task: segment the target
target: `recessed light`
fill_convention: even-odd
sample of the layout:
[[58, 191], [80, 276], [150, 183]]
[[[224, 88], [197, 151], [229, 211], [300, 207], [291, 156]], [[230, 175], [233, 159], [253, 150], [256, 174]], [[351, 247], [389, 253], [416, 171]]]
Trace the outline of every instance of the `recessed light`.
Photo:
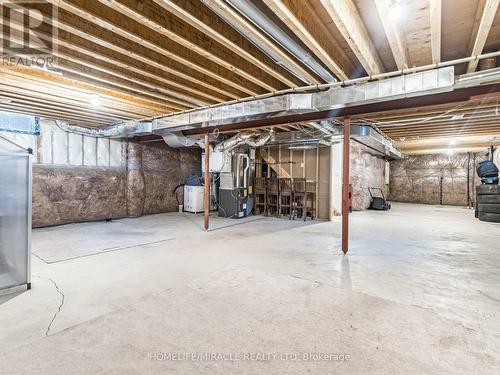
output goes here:
[[455, 145], [456, 144], [456, 140], [452, 139], [450, 140], [449, 140], [448, 144], [451, 145]]
[[99, 106], [100, 104], [100, 96], [98, 95], [91, 95], [90, 99], [90, 103], [94, 106]]
[[396, 3], [391, 6], [389, 12], [390, 13], [389, 15], [392, 20], [396, 22], [402, 19], [403, 15], [403, 10], [401, 5]]
[[452, 120], [462, 120], [464, 118], [464, 114], [456, 114], [458, 115], [454, 115], [449, 119]]

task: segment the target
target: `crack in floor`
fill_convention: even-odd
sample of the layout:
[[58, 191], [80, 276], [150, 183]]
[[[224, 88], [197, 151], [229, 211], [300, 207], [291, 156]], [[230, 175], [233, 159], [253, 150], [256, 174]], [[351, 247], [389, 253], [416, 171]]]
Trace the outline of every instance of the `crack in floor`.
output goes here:
[[65, 301], [65, 296], [61, 291], [59, 287], [55, 281], [51, 278], [47, 278], [39, 276], [33, 275], [33, 277], [50, 281], [54, 286], [56, 290], [61, 296], [61, 302], [57, 310], [54, 314], [51, 321], [50, 322], [45, 333], [46, 338], [48, 336], [52, 326], [58, 314], [60, 313]]

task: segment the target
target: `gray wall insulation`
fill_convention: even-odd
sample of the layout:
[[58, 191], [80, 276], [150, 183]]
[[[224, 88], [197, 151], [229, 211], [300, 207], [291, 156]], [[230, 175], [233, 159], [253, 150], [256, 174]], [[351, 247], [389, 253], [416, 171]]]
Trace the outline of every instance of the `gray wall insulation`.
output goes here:
[[[402, 160], [391, 161], [390, 190], [390, 199], [394, 201], [436, 205], [441, 204], [448, 205], [467, 206], [467, 174], [469, 159], [469, 154], [465, 153], [445, 154], [435, 154], [410, 156]], [[469, 183], [471, 198], [475, 201], [475, 186], [481, 182], [476, 174], [476, 167], [479, 162], [486, 159], [486, 153], [470, 153], [470, 165]]]
[[[137, 143], [129, 140], [125, 147], [124, 156], [127, 160], [126, 167], [99, 167], [43, 165], [34, 165], [33, 172], [33, 227], [41, 227], [80, 222], [140, 216], [144, 214], [163, 213], [177, 210], [177, 202], [172, 191], [175, 186], [184, 182], [189, 175], [199, 172], [201, 161], [201, 152], [199, 148], [174, 149], [167, 146], [163, 141], [150, 143]], [[178, 196], [182, 197], [182, 191]]]
[[368, 189], [370, 187], [377, 188], [381, 188], [387, 198], [389, 187], [385, 183], [385, 159], [381, 156], [377, 156], [372, 153], [364, 146], [351, 140], [350, 175], [350, 182], [352, 186], [352, 206], [353, 210], [363, 210], [368, 208], [371, 200]]

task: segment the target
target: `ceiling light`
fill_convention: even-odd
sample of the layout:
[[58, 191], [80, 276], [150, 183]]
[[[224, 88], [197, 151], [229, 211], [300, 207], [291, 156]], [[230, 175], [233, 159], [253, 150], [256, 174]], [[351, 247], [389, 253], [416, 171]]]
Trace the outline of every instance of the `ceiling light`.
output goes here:
[[90, 99], [90, 103], [94, 106], [99, 106], [100, 104], [100, 96], [98, 95], [91, 95]]
[[464, 118], [464, 114], [456, 114], [458, 115], [454, 115], [449, 119], [452, 120], [460, 120]]
[[403, 11], [402, 6], [398, 4], [395, 4], [391, 6], [389, 12], [390, 18], [395, 22], [399, 21], [402, 19], [403, 15]]
[[454, 145], [456, 144], [456, 140], [452, 139], [450, 141], [449, 139], [448, 145], [451, 145], [449, 146]]

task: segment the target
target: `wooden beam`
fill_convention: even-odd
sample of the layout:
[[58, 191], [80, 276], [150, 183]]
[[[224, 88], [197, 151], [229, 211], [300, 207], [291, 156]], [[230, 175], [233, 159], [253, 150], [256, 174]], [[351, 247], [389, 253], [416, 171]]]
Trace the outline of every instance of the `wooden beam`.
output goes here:
[[318, 79], [311, 74], [292, 58], [280, 48], [273, 43], [267, 36], [241, 15], [221, 0], [205, 0], [205, 3], [209, 5], [209, 7], [216, 10], [218, 14], [223, 15], [226, 20], [240, 29], [246, 34], [256, 41], [259, 45], [263, 45], [279, 58], [285, 66], [286, 66], [299, 77], [304, 80], [309, 84], [317, 84], [321, 83]]
[[[89, 98], [89, 94], [84, 94], [47, 83], [41, 83], [21, 77], [10, 78], [6, 75], [2, 75], [2, 81], [0, 84], [0, 95], [18, 94], [25, 98], [41, 99], [70, 106], [72, 108], [81, 108], [85, 109], [90, 107]], [[137, 105], [131, 105], [125, 101], [120, 102], [101, 95], [101, 101], [100, 110], [119, 116], [125, 116], [128, 118], [143, 118], [152, 116], [154, 112], [147, 108], [140, 107]]]
[[[130, 63], [136, 64], [154, 74], [169, 79], [169, 84], [186, 91], [192, 92], [218, 102], [240, 97], [222, 88], [221, 84], [213, 79], [145, 47], [143, 45], [122, 37], [112, 31], [99, 26], [64, 10], [59, 7], [57, 20], [52, 20], [52, 25], [48, 26], [43, 23], [37, 30], [37, 32], [45, 27], [48, 31], [52, 27], [58, 27], [58, 39], [65, 39], [73, 44], [71, 46], [88, 46], [94, 52], [93, 56], [97, 58], [101, 55], [117, 57]], [[33, 12], [33, 17], [42, 21], [37, 14]], [[217, 97], [216, 92], [223, 95]], [[37, 3], [31, 5], [36, 8]], [[41, 13], [44, 9], [39, 9]]]
[[400, 33], [401, 28], [395, 20], [391, 19], [391, 6], [393, 7], [390, 0], [375, 0], [375, 4], [388, 41], [395, 61], [398, 69], [402, 70], [408, 68], [410, 65], [408, 53], [404, 36]]
[[275, 91], [284, 87], [278, 80], [252, 65], [246, 60], [241, 58], [223, 45], [216, 41], [212, 41], [197, 29], [186, 23], [178, 22], [178, 20], [163, 8], [159, 8], [150, 3], [133, 0], [101, 0], [101, 2], [111, 8], [151, 29], [189, 49], [251, 82], [269, 91]]
[[431, 33], [431, 41], [432, 61], [433, 65], [441, 62], [441, 41], [442, 35], [441, 31], [442, 27], [442, 0], [429, 0], [430, 17]]
[[134, 95], [111, 89], [105, 88], [95, 85], [61, 76], [54, 72], [48, 71], [44, 71], [21, 66], [9, 67], [8, 68], [0, 66], [0, 78], [3, 74], [15, 77], [23, 77], [37, 82], [54, 84], [53, 85], [65, 87], [78, 92], [88, 94], [98, 94], [118, 100], [122, 100], [140, 106], [146, 107], [152, 109], [154, 113], [161, 114], [166, 111], [171, 111], [168, 106], [162, 104], [158, 104], [151, 100], [147, 100]]
[[[474, 46], [471, 52], [471, 56], [476, 56], [481, 54], [487, 39], [496, 14], [500, 3], [500, 0], [487, 0], [484, 8], [483, 13], [477, 34], [475, 39]], [[478, 60], [474, 60], [469, 62], [467, 70], [468, 73], [474, 72], [476, 69], [478, 64]]]
[[342, 187], [342, 247], [341, 249], [345, 255], [348, 251], [349, 245], [349, 195], [350, 173], [350, 129], [351, 125], [350, 118], [346, 118], [343, 122], [343, 154]]
[[[218, 99], [199, 91], [178, 83], [172, 80], [166, 79], [159, 75], [123, 62], [124, 55], [120, 59], [108, 56], [114, 52], [107, 50], [104, 55], [99, 53], [104, 48], [95, 44], [90, 47], [88, 41], [59, 29], [57, 40], [53, 40], [52, 35], [45, 33], [39, 28], [37, 31], [37, 37], [43, 40], [49, 41], [60, 47], [52, 52], [55, 57], [61, 57], [74, 62], [77, 62], [90, 68], [97, 69], [130, 81], [164, 93], [173, 101], [188, 107], [201, 106], [211, 104], [219, 101]], [[23, 26], [11, 21], [10, 26], [12, 29], [23, 30]], [[65, 37], [74, 40], [73, 43], [66, 41]], [[103, 67], [97, 67], [97, 63], [103, 64]], [[86, 60], [95, 60], [94, 64]], [[158, 85], [159, 81], [164, 85]], [[206, 101], [207, 97], [212, 100]]]
[[393, 129], [379, 128], [382, 132], [389, 136], [405, 136], [405, 134], [413, 134], [433, 132], [438, 134], [445, 131], [453, 131], [466, 129], [475, 130], [481, 129], [492, 128], [498, 127], [498, 120], [493, 120], [477, 122], [474, 123], [452, 124], [446, 126], [432, 127], [423, 127], [403, 128]]
[[37, 107], [33, 105], [24, 105], [16, 103], [14, 104], [0, 104], [0, 110], [3, 110], [18, 113], [22, 113], [42, 117], [53, 119], [58, 119], [74, 121], [79, 123], [90, 124], [97, 126], [109, 125], [113, 122], [107, 122], [95, 120], [94, 118], [83, 116], [77, 116], [47, 109]]
[[[154, 97], [166, 101], [170, 107], [177, 110], [181, 110], [205, 105], [209, 103], [195, 100], [191, 97], [187, 97], [179, 93], [173, 92], [153, 83], [150, 83], [139, 77], [134, 77], [134, 73], [121, 73], [114, 70], [106, 68], [78, 57], [75, 54], [71, 55], [64, 53], [65, 49], [60, 48], [52, 50], [52, 55], [58, 58], [57, 67], [61, 70], [67, 69], [77, 75], [80, 74], [80, 70], [84, 71], [84, 69], [75, 69], [67, 68], [68, 63], [73, 66], [81, 65], [92, 70], [88, 75], [81, 73], [88, 78], [116, 86], [129, 91], [134, 91], [141, 94]], [[60, 45], [59, 41], [55, 40], [53, 42], [50, 36], [43, 33], [37, 33], [37, 36], [42, 40], [52, 41], [55, 45]], [[7, 39], [15, 42], [22, 43], [21, 38], [13, 37]], [[108, 76], [113, 76], [130, 83], [124, 84]], [[10, 28], [22, 30], [21, 26], [12, 23]]]
[[[239, 96], [225, 89], [211, 78], [185, 67], [179, 63], [128, 39], [122, 38], [112, 33], [112, 31], [97, 27], [86, 20], [82, 19], [67, 12], [60, 8], [58, 20], [53, 23], [60, 31], [70, 34], [68, 38], [61, 34], [62, 39], [71, 39], [71, 34], [94, 44], [93, 48], [100, 47], [105, 48], [128, 58], [128, 60], [133, 59], [135, 64], [139, 63], [150, 71], [167, 77], [171, 80], [177, 81], [180, 87], [193, 89], [202, 88], [205, 96], [218, 102], [238, 98]], [[81, 44], [77, 39], [76, 41], [80, 46]]]
[[384, 72], [384, 68], [379, 56], [353, 0], [321, 0], [322, 4], [358, 59], [369, 75], [379, 74]]
[[341, 80], [345, 80], [349, 79], [349, 73], [354, 70], [352, 64], [346, 57], [341, 48], [323, 23], [319, 21], [308, 3], [301, 0], [264, 0], [264, 2], [295, 34], [304, 44], [308, 46], [321, 61]]
[[194, 2], [190, 0], [152, 0], [157, 4], [184, 21], [202, 32], [206, 35], [220, 43], [232, 51], [282, 82], [289, 87], [295, 87], [301, 84], [295, 77], [278, 65], [237, 31], [228, 24], [222, 20], [213, 12], [201, 2]]
[[473, 50], [476, 37], [478, 33], [478, 32], [482, 17], [484, 8], [486, 3], [486, 0], [478, 0], [477, 3], [473, 26], [472, 30], [467, 47], [467, 52]]
[[255, 95], [261, 93], [249, 88], [245, 86], [243, 80], [235, 76], [235, 74], [225, 69], [218, 69], [213, 62], [208, 61], [207, 59], [174, 42], [163, 37], [158, 33], [148, 31], [143, 26], [133, 19], [118, 16], [112, 9], [101, 5], [97, 2], [81, 0], [46, 0], [59, 7], [82, 18], [89, 20], [99, 26], [106, 28], [114, 33], [144, 46], [156, 52], [174, 60], [190, 68], [208, 76], [222, 83], [239, 91], [241, 96], [248, 95]]
[[32, 97], [23, 95], [13, 94], [1, 90], [0, 95], [2, 99], [6, 98], [12, 100], [12, 104], [18, 103], [28, 105], [32, 105], [38, 107], [50, 109], [56, 108], [63, 113], [66, 113], [78, 115], [84, 115], [107, 122], [114, 122], [131, 119], [130, 117], [120, 116], [92, 109], [89, 105], [87, 108], [71, 106], [71, 105], [61, 103]]

